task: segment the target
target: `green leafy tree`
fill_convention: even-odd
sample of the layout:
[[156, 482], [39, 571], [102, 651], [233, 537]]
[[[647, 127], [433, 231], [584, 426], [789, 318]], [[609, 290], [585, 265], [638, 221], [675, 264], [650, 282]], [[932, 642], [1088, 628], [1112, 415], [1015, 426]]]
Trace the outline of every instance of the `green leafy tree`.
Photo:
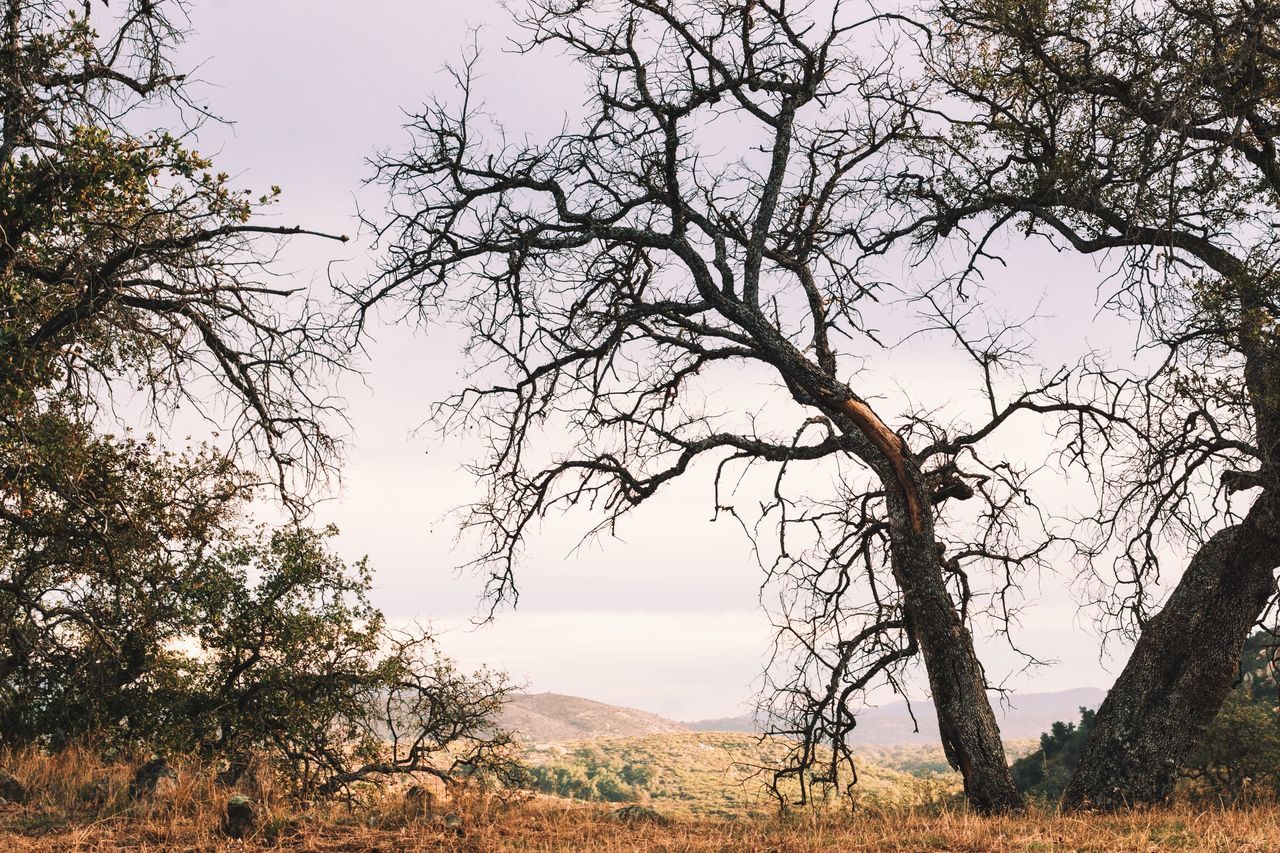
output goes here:
[[[61, 0], [13, 0], [4, 4], [0, 30], [0, 429], [27, 436], [29, 422], [55, 402], [87, 418], [121, 387], [140, 392], [157, 413], [182, 404], [225, 427], [223, 436], [251, 465], [262, 466], [283, 494], [300, 501], [316, 476], [329, 472], [338, 454], [331, 426], [340, 415], [326, 391], [329, 374], [346, 363], [339, 324], [290, 285], [270, 281], [271, 241], [304, 229], [258, 224], [254, 216], [277, 197], [278, 187], [259, 194], [240, 189], [185, 142], [205, 109], [191, 102], [184, 78], [169, 59], [184, 37], [185, 5], [179, 0], [126, 0], [122, 9]], [[167, 126], [149, 126], [156, 115], [172, 119]]]
[[[265, 751], [303, 793], [331, 791], [361, 780], [407, 771], [451, 778], [481, 768], [506, 768], [506, 736], [492, 724], [507, 687], [500, 674], [460, 674], [422, 631], [394, 633], [368, 599], [368, 566], [347, 566], [324, 547], [328, 531], [246, 529], [245, 500], [266, 484], [302, 516], [317, 481], [333, 471], [340, 449], [332, 428], [342, 415], [328, 392], [330, 375], [347, 364], [341, 323], [270, 270], [277, 241], [304, 229], [260, 224], [255, 218], [280, 193], [244, 191], [187, 144], [202, 115], [170, 57], [183, 40], [187, 6], [180, 0], [127, 0], [115, 6], [57, 0], [9, 0], [0, 11], [0, 743], [50, 746], [88, 738], [110, 752], [149, 747], [198, 750], [243, 765], [244, 754]], [[221, 447], [174, 454], [157, 438], [102, 434], [122, 389], [159, 417], [184, 406], [221, 427]]]
[[156, 441], [100, 437], [76, 421], [50, 417], [43, 420], [47, 440], [31, 443], [28, 464], [47, 488], [0, 496], [0, 514], [20, 521], [0, 529], [0, 692], [0, 742], [7, 746], [38, 744], [56, 749], [75, 741], [90, 742], [111, 754], [156, 748], [227, 758], [235, 775], [253, 754], [264, 754], [303, 793], [325, 793], [362, 780], [404, 773], [428, 773], [450, 781], [481, 770], [509, 777], [518, 770], [496, 718], [509, 688], [500, 673], [461, 674], [423, 631], [393, 632], [368, 598], [372, 575], [363, 560], [351, 567], [325, 547], [333, 531], [289, 527], [271, 532], [244, 528], [245, 474], [211, 449], [182, 456], [160, 449]]
[[1080, 754], [1093, 726], [1095, 711], [1082, 707], [1080, 724], [1055, 721], [1049, 732], [1040, 735], [1040, 749], [1015, 761], [1012, 767], [1012, 777], [1019, 790], [1056, 802], [1061, 795], [1079, 763]]
[[635, 787], [644, 788], [648, 787], [655, 777], [654, 768], [648, 764], [629, 762], [622, 766], [620, 773], [622, 780], [627, 784]]
[[167, 645], [195, 621], [198, 602], [192, 595], [219, 580], [206, 558], [212, 544], [227, 535], [241, 496], [244, 476], [222, 456], [209, 450], [180, 455], [161, 450], [154, 439], [100, 437], [80, 421], [49, 413], [29, 421], [36, 438], [5, 446], [10, 466], [22, 466], [22, 475], [0, 491], [0, 728], [0, 740], [9, 744], [39, 742], [55, 747], [89, 732], [105, 733], [105, 744], [123, 744], [156, 730], [174, 713], [161, 701], [181, 675], [181, 660]]
[[626, 783], [613, 769], [605, 767], [597, 770], [593, 777], [594, 787], [599, 798], [607, 802], [626, 802], [636, 799], [636, 794], [632, 786]]
[[325, 539], [337, 531], [287, 528], [262, 538], [234, 541], [213, 560], [221, 565], [223, 582], [201, 602], [198, 630], [199, 652], [191, 658], [194, 679], [186, 705], [194, 722], [193, 741], [205, 751], [236, 757], [263, 750], [275, 756], [302, 792], [330, 793], [355, 781], [422, 772], [450, 782], [480, 773], [495, 774], [504, 782], [521, 772], [512, 752], [510, 735], [497, 726], [497, 717], [509, 691], [506, 677], [495, 672], [463, 673], [439, 652], [429, 634], [421, 631], [392, 631], [367, 597], [372, 578], [365, 560], [350, 567], [325, 548]]

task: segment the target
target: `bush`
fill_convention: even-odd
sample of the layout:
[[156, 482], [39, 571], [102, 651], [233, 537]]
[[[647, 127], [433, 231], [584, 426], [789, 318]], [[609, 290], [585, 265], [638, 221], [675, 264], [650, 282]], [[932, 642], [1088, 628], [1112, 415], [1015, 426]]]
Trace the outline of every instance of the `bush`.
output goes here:
[[549, 764], [531, 768], [529, 786], [536, 790], [562, 797], [586, 800], [612, 802], [634, 802], [653, 779], [652, 770], [639, 764], [618, 762], [596, 747], [585, 747], [574, 751], [572, 765]]
[[1193, 798], [1233, 804], [1249, 799], [1270, 799], [1280, 794], [1280, 720], [1270, 699], [1256, 699], [1247, 687], [1243, 685], [1231, 693], [1183, 769], [1188, 780], [1187, 791]]
[[183, 456], [161, 451], [154, 442], [98, 436], [71, 420], [50, 415], [38, 421], [40, 439], [2, 448], [6, 457], [26, 459], [18, 491], [0, 495], [0, 514], [11, 509], [0, 529], [0, 746], [60, 749], [73, 742], [92, 742], [106, 757], [156, 749], [227, 761], [232, 783], [255, 753], [265, 754], [302, 794], [327, 793], [359, 780], [417, 771], [448, 778], [475, 771], [515, 772], [508, 737], [494, 725], [508, 688], [505, 676], [487, 671], [465, 676], [441, 655], [427, 632], [392, 632], [368, 598], [372, 577], [364, 560], [349, 566], [326, 548], [335, 531], [292, 526], [272, 531], [244, 524], [245, 479], [226, 459], [206, 450]]

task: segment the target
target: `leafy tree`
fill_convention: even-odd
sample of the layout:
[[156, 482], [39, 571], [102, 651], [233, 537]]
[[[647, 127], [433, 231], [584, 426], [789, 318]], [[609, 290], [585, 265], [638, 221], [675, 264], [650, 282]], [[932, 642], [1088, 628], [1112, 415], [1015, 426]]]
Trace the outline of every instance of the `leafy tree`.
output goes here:
[[638, 799], [642, 790], [646, 790], [653, 778], [653, 771], [649, 766], [630, 762], [619, 764], [597, 749], [590, 747], [575, 751], [573, 764], [550, 763], [529, 768], [530, 786], [537, 790], [563, 797], [587, 800], [599, 800], [607, 802], [632, 802]]
[[213, 543], [226, 535], [241, 494], [242, 476], [225, 458], [208, 450], [182, 456], [158, 449], [155, 439], [99, 437], [80, 421], [47, 414], [29, 421], [35, 440], [7, 444], [6, 460], [23, 470], [0, 495], [0, 654], [0, 738], [9, 743], [44, 742], [55, 748], [90, 731], [105, 733], [108, 742], [129, 742], [182, 715], [176, 708], [167, 709], [164, 698], [180, 675], [177, 655], [166, 646], [193, 624], [198, 604], [197, 592], [218, 579], [206, 558]]
[[649, 764], [629, 762], [622, 766], [620, 773], [622, 780], [629, 785], [645, 789], [653, 780], [655, 775], [653, 768]]
[[1190, 790], [1192, 795], [1220, 802], [1233, 803], [1256, 797], [1273, 798], [1280, 793], [1280, 720], [1273, 704], [1253, 698], [1247, 688], [1232, 691], [1186, 761], [1183, 772], [1192, 782]]
[[270, 533], [243, 529], [244, 474], [212, 450], [183, 456], [159, 450], [154, 440], [109, 439], [71, 422], [50, 418], [48, 439], [30, 446], [46, 455], [27, 462], [57, 476], [41, 479], [51, 487], [0, 502], [21, 524], [0, 525], [0, 569], [8, 580], [0, 587], [0, 739], [6, 746], [41, 744], [55, 749], [80, 740], [114, 753], [146, 747], [224, 757], [239, 771], [251, 754], [264, 754], [292, 779], [299, 793], [330, 792], [355, 781], [400, 773], [429, 773], [451, 781], [471, 770], [515, 773], [508, 737], [494, 722], [509, 688], [501, 674], [460, 674], [423, 632], [392, 632], [366, 596], [372, 579], [364, 561], [350, 568], [324, 547], [330, 532], [291, 527]]
[[592, 799], [594, 795], [594, 785], [588, 778], [584, 769], [576, 766], [570, 767], [559, 764], [551, 764], [531, 767], [531, 785], [541, 791], [563, 797], [582, 799]]
[[[347, 364], [342, 324], [289, 283], [270, 280], [274, 239], [311, 231], [256, 222], [280, 191], [243, 191], [187, 143], [204, 114], [169, 59], [184, 37], [183, 0], [127, 0], [115, 6], [57, 0], [8, 0], [0, 17], [0, 742], [57, 746], [88, 738], [110, 751], [151, 746], [225, 756], [239, 767], [247, 752], [266, 751], [303, 793], [326, 792], [360, 780], [402, 772], [432, 773], [448, 780], [475, 768], [509, 768], [506, 736], [492, 725], [507, 686], [499, 674], [460, 674], [423, 632], [393, 633], [367, 598], [370, 580], [365, 564], [348, 567], [324, 548], [325, 534], [291, 526], [271, 534], [245, 528], [244, 501], [266, 483], [296, 511], [305, 510], [316, 482], [334, 470], [340, 450], [331, 428], [342, 415], [327, 391], [331, 374]], [[120, 390], [133, 392], [156, 417], [187, 407], [220, 427], [226, 446], [173, 454], [157, 439], [102, 434]]]
[[202, 591], [199, 621], [194, 627], [200, 648], [189, 663], [194, 678], [186, 701], [178, 703], [193, 721], [190, 743], [208, 752], [238, 756], [265, 750], [283, 764], [303, 792], [329, 793], [359, 780], [424, 772], [450, 782], [482, 771], [513, 779], [519, 770], [510, 749], [511, 737], [497, 727], [496, 719], [510, 689], [504, 675], [484, 671], [467, 676], [440, 654], [428, 633], [389, 631], [383, 616], [366, 598], [372, 578], [364, 560], [350, 568], [323, 547], [325, 538], [335, 532], [290, 528], [273, 532], [268, 539], [233, 540], [212, 559], [220, 568], [223, 583]]
[[1238, 689], [1244, 689], [1255, 703], [1268, 703], [1273, 706], [1280, 705], [1280, 680], [1277, 676], [1277, 638], [1274, 632], [1269, 630], [1262, 630], [1251, 635], [1244, 645], [1237, 677]]
[[1081, 707], [1080, 725], [1055, 721], [1049, 732], [1040, 735], [1040, 749], [1015, 761], [1012, 767], [1012, 776], [1020, 791], [1036, 795], [1056, 803], [1065, 789], [1079, 762], [1080, 755], [1092, 729], [1095, 717], [1095, 711]]
[[634, 800], [637, 796], [631, 785], [622, 780], [611, 768], [599, 768], [593, 775], [592, 779], [596, 792], [601, 799], [607, 802], [625, 802]]
[[[326, 377], [346, 362], [338, 324], [291, 286], [267, 280], [270, 250], [260, 239], [304, 232], [302, 228], [259, 225], [254, 216], [273, 201], [279, 189], [256, 195], [236, 187], [184, 141], [204, 110], [190, 100], [183, 75], [172, 68], [170, 55], [182, 41], [186, 6], [179, 0], [128, 0], [114, 9], [65, 0], [13, 0], [4, 4], [0, 32], [0, 429], [23, 434], [28, 419], [58, 400], [67, 413], [88, 416], [120, 387], [138, 390], [157, 412], [182, 404], [223, 426], [230, 446], [244, 450], [241, 460], [264, 468], [284, 496], [301, 500], [314, 477], [329, 471], [337, 456], [331, 421], [340, 414], [325, 390]], [[175, 119], [169, 126], [147, 128], [156, 115]]]
[[1280, 794], [1280, 713], [1277, 709], [1277, 689], [1280, 685], [1275, 668], [1276, 637], [1273, 631], [1254, 632], [1246, 642], [1234, 688], [1186, 761], [1182, 774], [1190, 780], [1189, 793], [1194, 797], [1229, 803], [1259, 797], [1270, 798]]

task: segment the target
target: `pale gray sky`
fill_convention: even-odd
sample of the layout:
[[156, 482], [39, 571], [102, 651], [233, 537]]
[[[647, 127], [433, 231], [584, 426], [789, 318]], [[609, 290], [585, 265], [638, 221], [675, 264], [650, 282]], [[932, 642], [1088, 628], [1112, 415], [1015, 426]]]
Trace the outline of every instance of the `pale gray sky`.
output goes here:
[[[466, 623], [477, 611], [478, 581], [453, 569], [470, 557], [445, 514], [475, 490], [460, 464], [473, 452], [464, 440], [443, 442], [429, 432], [414, 436], [429, 403], [453, 388], [463, 367], [456, 334], [385, 327], [370, 350], [366, 386], [350, 381], [345, 389], [355, 433], [342, 494], [321, 512], [342, 527], [341, 549], [349, 558], [368, 553], [376, 573], [376, 601], [394, 620], [427, 620], [443, 630], [443, 646], [468, 666], [489, 663], [542, 689], [626, 704], [685, 719], [736, 714], [750, 697], [770, 635], [756, 604], [760, 577], [741, 534], [728, 522], [711, 525], [708, 478], [690, 478], [629, 518], [618, 541], [599, 542], [569, 557], [584, 520], [558, 519], [532, 542], [520, 578], [523, 596], [518, 610], [475, 632]], [[235, 121], [234, 128], [207, 126], [199, 146], [250, 187], [283, 186], [280, 222], [356, 234], [355, 205], [376, 211], [382, 200], [360, 185], [369, 172], [365, 159], [379, 147], [403, 145], [403, 110], [448, 87], [440, 66], [457, 58], [474, 25], [485, 52], [480, 88], [492, 114], [535, 137], [554, 130], [584, 99], [571, 68], [555, 54], [521, 59], [502, 53], [508, 16], [490, 0], [366, 0], [357, 4], [288, 0], [197, 0], [185, 59], [196, 63], [213, 111]], [[1088, 263], [1040, 248], [1017, 247], [994, 286], [1015, 317], [1044, 300], [1041, 349], [1050, 358], [1065, 358], [1088, 343], [1117, 339], [1115, 324], [1092, 326], [1087, 283], [1099, 277]], [[1098, 662], [1098, 642], [1061, 581], [1049, 576], [1034, 598], [1018, 640], [1032, 652], [1061, 664], [1009, 682], [1017, 690], [1109, 685], [1111, 677]], [[944, 404], [974, 385], [964, 366], [927, 341], [892, 353], [881, 376], [885, 393]], [[324, 282], [326, 263], [339, 260], [346, 275], [359, 276], [369, 263], [364, 241], [335, 251], [333, 244], [298, 242], [286, 256], [301, 281]], [[998, 643], [983, 642], [982, 657], [997, 680], [1017, 666], [1016, 657]], [[774, 393], [745, 375], [733, 393]], [[1035, 446], [1040, 432], [1030, 424], [1010, 445]]]

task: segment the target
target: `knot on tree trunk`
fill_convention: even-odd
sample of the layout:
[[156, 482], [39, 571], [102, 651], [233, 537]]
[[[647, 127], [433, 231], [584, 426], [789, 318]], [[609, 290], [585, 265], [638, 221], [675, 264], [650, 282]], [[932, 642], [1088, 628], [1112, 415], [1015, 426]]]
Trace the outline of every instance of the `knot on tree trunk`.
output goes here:
[[924, 480], [931, 502], [935, 506], [951, 499], [960, 500], [968, 500], [974, 497], [975, 491], [958, 468], [954, 463], [948, 463], [940, 467], [924, 473]]
[[1221, 484], [1228, 494], [1259, 488], [1264, 488], [1275, 484], [1274, 478], [1270, 472], [1264, 470], [1252, 471], [1229, 470], [1223, 472], [1220, 479]]

